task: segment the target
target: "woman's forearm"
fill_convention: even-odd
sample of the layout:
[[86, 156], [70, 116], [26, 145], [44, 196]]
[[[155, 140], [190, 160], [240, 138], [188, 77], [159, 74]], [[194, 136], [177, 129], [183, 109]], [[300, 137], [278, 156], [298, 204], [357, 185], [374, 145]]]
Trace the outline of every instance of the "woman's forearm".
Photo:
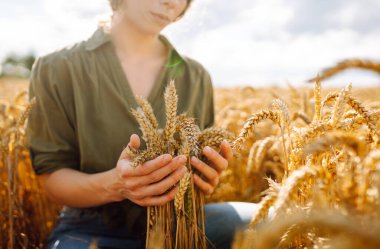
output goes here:
[[106, 183], [112, 182], [115, 177], [115, 173], [114, 170], [93, 174], [88, 174], [71, 169], [64, 168], [49, 174], [42, 175], [45, 190], [50, 198], [62, 205], [79, 208], [93, 207], [120, 200], [118, 196], [113, 196], [110, 191], [108, 191]]
[[[171, 155], [165, 154], [148, 161], [135, 168], [131, 164], [130, 160], [124, 158], [127, 148], [122, 153], [115, 168], [104, 172], [93, 174], [87, 174], [73, 169], [65, 168], [57, 170], [52, 173], [42, 175], [44, 184], [44, 188], [49, 196], [59, 204], [77, 208], [82, 208], [95, 207], [107, 203], [120, 201], [127, 199], [141, 206], [156, 206], [163, 205], [174, 199], [175, 195], [178, 190], [178, 186], [173, 188], [187, 172], [185, 164], [187, 160], [185, 156], [178, 156], [173, 159]], [[133, 146], [135, 149], [139, 146]]]

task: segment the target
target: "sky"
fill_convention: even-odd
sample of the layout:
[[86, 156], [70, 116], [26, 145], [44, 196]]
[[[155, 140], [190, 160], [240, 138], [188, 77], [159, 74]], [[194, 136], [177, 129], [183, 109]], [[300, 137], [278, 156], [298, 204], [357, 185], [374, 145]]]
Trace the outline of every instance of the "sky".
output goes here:
[[[321, 70], [345, 59], [356, 58], [380, 60], [380, 0], [208, 0], [194, 0], [193, 4], [184, 18], [168, 27], [163, 32], [175, 46], [179, 52], [199, 61], [210, 72], [215, 87], [225, 87], [249, 85], [255, 87], [274, 86], [285, 86], [289, 83], [298, 86], [306, 86], [306, 80], [317, 75]], [[0, 1], [0, 60], [10, 53], [22, 54], [32, 52], [39, 56], [87, 38], [95, 31], [98, 21], [109, 12], [108, 0], [83, 0], [79, 1], [67, 0], [17, 0], [7, 1]], [[369, 86], [380, 86], [380, 77], [374, 73], [356, 70], [350, 70], [323, 83], [331, 87], [340, 87], [352, 82], [354, 87]]]

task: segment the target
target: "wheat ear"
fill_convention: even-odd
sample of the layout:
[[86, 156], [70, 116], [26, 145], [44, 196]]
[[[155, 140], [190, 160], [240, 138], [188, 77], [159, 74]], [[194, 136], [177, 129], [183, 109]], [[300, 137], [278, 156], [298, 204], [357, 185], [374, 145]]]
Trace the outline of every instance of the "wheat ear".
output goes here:
[[352, 87], [352, 86], [350, 83], [348, 86], [343, 89], [342, 90], [339, 95], [335, 103], [330, 121], [329, 121], [332, 126], [335, 126], [338, 122], [343, 116], [345, 108], [346, 103], [347, 105], [349, 95], [351, 91]]
[[164, 131], [164, 134], [167, 141], [169, 141], [173, 136], [175, 132], [176, 124], [177, 107], [178, 103], [178, 98], [173, 79], [166, 88], [164, 96], [165, 101], [166, 119], [166, 123]]
[[156, 117], [155, 117], [153, 109], [151, 105], [146, 99], [141, 96], [137, 96], [135, 97], [137, 102], [142, 109], [147, 119], [149, 120], [151, 125], [154, 129], [158, 129], [158, 123]]
[[324, 80], [331, 77], [336, 74], [344, 70], [351, 68], [357, 68], [370, 70], [375, 72], [380, 73], [380, 63], [378, 62], [374, 62], [369, 60], [353, 59], [348, 59], [350, 60], [345, 60], [340, 62], [336, 65], [332, 67], [325, 69], [320, 75], [315, 78], [308, 80], [308, 82], [313, 82], [317, 80], [323, 81]]
[[322, 107], [321, 98], [321, 84], [320, 80], [316, 80], [315, 85], [314, 96], [315, 94], [315, 111], [313, 119], [313, 121], [311, 122], [315, 123], [321, 120], [321, 105]]
[[160, 136], [157, 131], [151, 124], [147, 117], [145, 115], [142, 109], [140, 107], [136, 109], [132, 109], [131, 112], [135, 118], [138, 123], [143, 135], [143, 139], [147, 142], [147, 146], [152, 147], [161, 147], [161, 141]]
[[179, 189], [175, 197], [174, 203], [175, 209], [177, 216], [179, 216], [183, 210], [184, 200], [185, 195], [190, 183], [191, 177], [192, 172], [187, 172], [180, 181], [179, 188]]
[[290, 201], [291, 198], [297, 190], [299, 186], [312, 176], [315, 175], [315, 171], [309, 166], [304, 166], [292, 172], [288, 178], [286, 180], [284, 184], [280, 189], [277, 200], [274, 204], [274, 214], [272, 218], [273, 219], [275, 219], [283, 209], [287, 206]]
[[237, 151], [241, 149], [241, 147], [245, 141], [250, 131], [252, 130], [254, 126], [260, 122], [260, 121], [269, 119], [273, 121], [275, 123], [281, 126], [281, 119], [279, 114], [280, 113], [269, 110], [263, 110], [251, 116], [245, 123], [242, 130], [241, 131], [236, 139], [234, 140], [232, 148]]

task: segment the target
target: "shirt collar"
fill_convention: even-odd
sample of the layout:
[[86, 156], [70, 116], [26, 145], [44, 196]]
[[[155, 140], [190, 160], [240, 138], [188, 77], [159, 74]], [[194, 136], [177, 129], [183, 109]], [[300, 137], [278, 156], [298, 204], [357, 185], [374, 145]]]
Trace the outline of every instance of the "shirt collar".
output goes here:
[[85, 46], [86, 50], [90, 51], [95, 50], [104, 44], [110, 42], [111, 40], [110, 36], [105, 32], [103, 26], [99, 27], [98, 28], [89, 39], [85, 41]]
[[[109, 34], [105, 32], [104, 27], [100, 26], [89, 39], [85, 41], [85, 46], [86, 50], [91, 51], [95, 50], [105, 44], [111, 42], [111, 38]], [[178, 52], [165, 36], [164, 36], [160, 34], [159, 37], [162, 42], [169, 48], [169, 54], [170, 58], [175, 57], [179, 58], [183, 61], [184, 61], [184, 57], [180, 54]]]

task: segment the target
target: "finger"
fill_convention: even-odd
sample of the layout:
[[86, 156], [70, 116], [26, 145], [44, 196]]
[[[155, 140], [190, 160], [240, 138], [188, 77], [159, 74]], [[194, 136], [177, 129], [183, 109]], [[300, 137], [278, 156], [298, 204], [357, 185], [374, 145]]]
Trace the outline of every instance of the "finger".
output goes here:
[[163, 167], [156, 170], [145, 176], [141, 177], [139, 177], [138, 182], [139, 186], [142, 186], [158, 182], [176, 170], [181, 166], [184, 166], [187, 160], [188, 159], [184, 156], [177, 156], [169, 163]]
[[232, 148], [231, 147], [228, 141], [224, 140], [223, 140], [220, 146], [221, 150], [221, 155], [227, 160], [231, 160], [233, 156]]
[[131, 189], [143, 186], [160, 181], [161, 180], [168, 175], [179, 168], [182, 164], [183, 167], [186, 161], [187, 160], [185, 156], [177, 156], [177, 157], [163, 167], [156, 170], [147, 175], [143, 176], [139, 176], [131, 177], [128, 178], [128, 182], [125, 183], [126, 187]]
[[130, 140], [128, 144], [128, 146], [129, 146], [135, 149], [139, 149], [141, 143], [140, 140], [139, 136], [136, 134], [132, 134], [130, 138]]
[[157, 183], [152, 184], [145, 187], [140, 188], [139, 193], [142, 196], [146, 196], [159, 195], [163, 194], [174, 185], [184, 176], [187, 171], [187, 167], [183, 166], [179, 168], [166, 178], [161, 181]]
[[196, 174], [193, 174], [193, 177], [195, 185], [199, 187], [204, 194], [209, 195], [214, 191], [214, 187], [212, 186], [208, 183], [204, 181], [201, 177]]
[[122, 176], [125, 177], [141, 176], [149, 174], [154, 171], [164, 166], [169, 163], [172, 159], [172, 156], [168, 154], [164, 154], [152, 160], [148, 161], [141, 165], [135, 168], [130, 167], [126, 167], [122, 172]]
[[175, 187], [167, 193], [163, 195], [158, 196], [154, 196], [146, 197], [140, 200], [135, 200], [134, 202], [139, 205], [142, 206], [161, 206], [166, 204], [174, 199], [176, 194], [178, 191], [178, 187]]
[[208, 146], [206, 146], [203, 150], [203, 154], [215, 165], [215, 169], [216, 169], [218, 173], [220, 173], [228, 167], [228, 161], [222, 156], [217, 152], [215, 150]]
[[135, 150], [139, 149], [140, 145], [140, 140], [137, 134], [132, 134], [130, 138], [130, 140], [128, 144], [125, 149], [121, 152], [121, 154], [119, 158], [119, 160], [124, 159], [130, 159], [131, 150]]
[[217, 186], [219, 182], [219, 175], [217, 171], [213, 168], [208, 165], [199, 159], [195, 157], [192, 157], [191, 160], [191, 164], [202, 174], [208, 179], [209, 183], [213, 186]]

